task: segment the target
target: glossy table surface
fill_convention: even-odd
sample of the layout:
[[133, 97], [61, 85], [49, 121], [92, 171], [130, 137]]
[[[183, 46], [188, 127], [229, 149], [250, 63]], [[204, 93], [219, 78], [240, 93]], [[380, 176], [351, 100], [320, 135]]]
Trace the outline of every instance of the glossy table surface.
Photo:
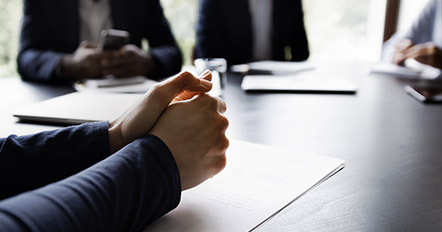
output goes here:
[[[403, 87], [409, 80], [398, 79], [379, 75], [368, 75], [368, 64], [361, 62], [324, 65], [320, 68], [322, 75], [332, 75], [350, 79], [358, 84], [359, 89], [356, 95], [322, 94], [267, 93], [245, 93], [240, 86], [243, 75], [230, 73], [227, 76], [227, 85], [223, 91], [223, 95], [228, 107], [226, 114], [231, 123], [227, 132], [230, 139], [238, 139], [280, 147], [296, 153], [308, 152], [345, 159], [347, 164], [344, 169], [291, 204], [280, 213], [259, 227], [256, 231], [442, 231], [442, 104], [423, 104], [406, 94]], [[43, 84], [25, 83], [16, 78], [4, 78], [0, 80], [1, 113], [0, 137], [11, 133], [24, 134], [57, 127], [17, 123], [10, 113], [14, 108], [74, 91], [70, 86], [48, 86]]]

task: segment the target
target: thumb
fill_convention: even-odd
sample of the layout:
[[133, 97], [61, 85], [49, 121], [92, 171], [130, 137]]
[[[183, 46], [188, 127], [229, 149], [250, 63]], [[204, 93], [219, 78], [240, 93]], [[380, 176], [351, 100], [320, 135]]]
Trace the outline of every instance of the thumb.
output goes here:
[[196, 77], [188, 72], [183, 72], [174, 77], [171, 78], [162, 83], [158, 87], [155, 91], [160, 92], [162, 104], [166, 107], [174, 100], [185, 100], [189, 99], [198, 94], [208, 92], [212, 88], [211, 77], [211, 72], [208, 70], [201, 74], [201, 78]]
[[79, 47], [84, 48], [97, 48], [98, 46], [92, 42], [88, 41], [82, 41], [79, 46]]

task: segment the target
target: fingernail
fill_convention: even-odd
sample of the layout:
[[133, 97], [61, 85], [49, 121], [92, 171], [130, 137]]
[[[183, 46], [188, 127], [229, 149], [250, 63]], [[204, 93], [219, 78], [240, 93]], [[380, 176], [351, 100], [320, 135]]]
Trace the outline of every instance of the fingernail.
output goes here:
[[210, 73], [210, 70], [207, 69], [199, 76], [204, 77]]
[[207, 88], [211, 88], [212, 87], [212, 83], [209, 81], [205, 80], [201, 80], [201, 84], [205, 87]]

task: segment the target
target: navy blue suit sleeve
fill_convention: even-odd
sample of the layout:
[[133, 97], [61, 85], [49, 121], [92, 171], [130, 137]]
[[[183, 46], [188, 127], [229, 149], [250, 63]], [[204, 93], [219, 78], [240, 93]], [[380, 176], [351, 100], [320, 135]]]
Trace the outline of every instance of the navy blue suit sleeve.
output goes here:
[[165, 144], [159, 139], [151, 134], [136, 140], [108, 158], [85, 170], [71, 177], [51, 185], [4, 200], [0, 204], [0, 227], [6, 231], [141, 231], [151, 223], [177, 206], [181, 196], [181, 189], [178, 169], [172, 155]]
[[17, 60], [18, 71], [23, 79], [27, 80], [49, 82], [54, 82], [56, 78], [54, 71], [60, 60], [65, 53], [62, 53], [54, 50], [52, 46], [54, 46], [49, 37], [53, 36], [49, 25], [47, 25], [45, 14], [44, 5], [40, 1], [30, 0], [26, 0], [24, 3], [23, 18], [21, 31], [19, 52]]
[[150, 2], [152, 2], [150, 14], [148, 15], [149, 19], [146, 26], [147, 32], [146, 36], [149, 43], [150, 49], [149, 51], [157, 62], [159, 67], [152, 73], [148, 76], [153, 79], [160, 79], [177, 73], [181, 70], [182, 62], [182, 55], [174, 37], [169, 24], [163, 12], [163, 9], [159, 0], [155, 0]]
[[109, 156], [108, 122], [100, 122], [98, 123], [90, 123], [72, 127], [52, 131], [48, 131], [26, 136], [18, 136], [12, 135], [4, 139], [0, 139], [0, 200], [25, 191], [31, 190], [65, 178], [81, 171], [104, 159]]

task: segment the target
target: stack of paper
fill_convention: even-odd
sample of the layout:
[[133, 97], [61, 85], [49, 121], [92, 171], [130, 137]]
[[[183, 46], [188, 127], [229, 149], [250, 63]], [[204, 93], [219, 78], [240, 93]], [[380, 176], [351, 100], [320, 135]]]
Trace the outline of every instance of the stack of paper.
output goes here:
[[227, 165], [224, 171], [213, 178], [194, 188], [183, 192], [181, 203], [177, 208], [161, 218], [144, 231], [187, 231], [191, 232], [206, 231], [248, 231], [254, 229], [312, 188], [325, 180], [343, 168], [344, 164], [343, 160], [313, 155], [282, 151], [271, 147], [240, 141], [232, 141], [227, 153]]

